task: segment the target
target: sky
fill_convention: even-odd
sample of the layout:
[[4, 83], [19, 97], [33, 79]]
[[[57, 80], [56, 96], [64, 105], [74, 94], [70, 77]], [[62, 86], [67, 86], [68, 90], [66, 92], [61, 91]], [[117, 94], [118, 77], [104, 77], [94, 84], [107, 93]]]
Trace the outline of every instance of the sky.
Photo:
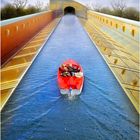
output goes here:
[[[110, 6], [111, 1], [114, 1], [112, 0], [74, 0], [80, 2], [84, 4], [94, 3], [93, 4], [95, 3], [101, 5], [102, 7], [109, 6]], [[140, 0], [125, 0], [127, 1], [127, 5], [128, 7], [132, 6], [130, 7], [135, 7], [135, 8], [139, 9], [140, 5], [140, 1], [139, 3]], [[37, 2], [35, 1], [40, 1], [44, 3], [45, 4], [49, 2], [49, 0], [27, 0], [30, 2], [27, 2], [31, 5], [33, 5]], [[1, 0], [1, 6], [2, 6], [9, 2], [14, 1], [12, 0]]]

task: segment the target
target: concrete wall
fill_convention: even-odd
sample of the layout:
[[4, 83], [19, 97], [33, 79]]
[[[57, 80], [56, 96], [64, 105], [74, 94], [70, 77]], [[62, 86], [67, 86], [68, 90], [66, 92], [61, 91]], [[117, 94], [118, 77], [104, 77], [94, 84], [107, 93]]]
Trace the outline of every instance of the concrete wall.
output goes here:
[[74, 9], [75, 7], [75, 12], [77, 16], [84, 18], [87, 18], [87, 7], [86, 7], [80, 3], [76, 2], [72, 0], [51, 0], [50, 3], [50, 9], [53, 10], [59, 10], [57, 9], [61, 10], [64, 15], [64, 9], [69, 6], [73, 7]]
[[81, 23], [83, 24], [91, 39], [96, 45], [96, 47], [113, 73], [116, 78], [124, 90], [126, 94], [138, 112], [140, 113], [139, 102], [139, 92], [140, 86], [139, 88], [140, 83], [139, 76], [139, 47], [140, 49], [139, 42], [139, 31], [140, 26], [139, 22], [122, 18], [117, 17], [99, 13], [89, 10], [87, 15], [88, 19], [86, 20], [81, 19]]
[[89, 10], [88, 13], [88, 20], [91, 20], [91, 22], [94, 22], [95, 20], [100, 23], [104, 24], [104, 26], [108, 26], [108, 27], [113, 29], [118, 32], [119, 32], [124, 35], [134, 40], [139, 41], [139, 32], [140, 26], [139, 22], [123, 18], [113, 16], [100, 13]]
[[27, 16], [22, 17], [22, 19], [20, 18], [18, 19], [17, 17], [14, 21], [14, 19], [11, 20], [11, 19], [4, 21], [3, 21], [1, 29], [1, 42], [2, 40], [1, 48], [1, 52], [2, 64], [5, 62], [15, 53], [28, 41], [41, 29], [55, 18], [55, 16], [53, 12], [51, 11], [47, 11], [49, 12], [43, 12], [38, 14], [34, 14], [34, 15], [27, 18], [25, 17]]

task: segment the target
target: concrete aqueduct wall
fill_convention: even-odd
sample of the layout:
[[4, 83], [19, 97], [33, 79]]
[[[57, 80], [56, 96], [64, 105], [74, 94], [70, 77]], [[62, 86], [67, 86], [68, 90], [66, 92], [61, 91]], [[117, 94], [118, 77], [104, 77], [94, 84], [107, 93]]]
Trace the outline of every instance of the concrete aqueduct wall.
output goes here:
[[48, 12], [43, 12], [36, 14], [20, 17], [3, 21], [1, 25], [1, 42], [2, 40], [1, 48], [1, 52], [2, 64], [5, 62], [14, 54], [28, 41], [34, 36], [35, 36], [37, 32], [50, 22], [56, 17], [53, 11], [46, 11]]
[[118, 81], [124, 90], [126, 94], [138, 112], [140, 113], [139, 102], [139, 71], [139, 48], [140, 50], [139, 43], [139, 32], [140, 26], [139, 22], [123, 18], [121, 18], [104, 14], [89, 10], [88, 11], [87, 16], [87, 20], [83, 22], [83, 20], [81, 20], [84, 26], [94, 43], [96, 44], [97, 48], [104, 59], [108, 65]]
[[139, 41], [139, 32], [140, 26], [139, 22], [123, 18], [121, 18], [109, 15], [104, 14], [89, 10], [87, 14], [89, 20], [91, 20], [91, 22], [94, 22], [93, 18], [94, 19], [100, 23], [104, 24], [104, 26], [108, 26], [108, 27], [113, 29], [118, 32], [119, 32], [124, 35], [134, 40]]

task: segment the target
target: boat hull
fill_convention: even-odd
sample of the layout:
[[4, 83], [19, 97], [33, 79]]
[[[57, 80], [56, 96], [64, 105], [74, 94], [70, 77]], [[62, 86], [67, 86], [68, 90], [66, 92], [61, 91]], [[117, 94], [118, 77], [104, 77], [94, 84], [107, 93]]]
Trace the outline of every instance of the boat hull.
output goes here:
[[83, 86], [82, 84], [81, 89], [77, 90], [79, 89], [70, 89], [72, 90], [66, 89], [60, 89], [60, 93], [63, 95], [74, 96], [80, 95], [82, 91]]
[[[58, 71], [58, 76], [57, 74], [58, 78], [58, 84], [60, 91], [61, 94], [64, 95], [69, 95], [73, 96], [76, 95], [80, 95], [83, 87], [84, 80], [84, 76], [80, 77], [72, 76], [65, 77], [61, 76], [61, 74], [59, 70]], [[68, 65], [66, 64], [71, 64], [78, 65], [80, 68], [80, 72], [83, 73], [83, 69], [82, 68], [78, 63], [73, 60], [68, 60], [66, 61], [62, 64]]]

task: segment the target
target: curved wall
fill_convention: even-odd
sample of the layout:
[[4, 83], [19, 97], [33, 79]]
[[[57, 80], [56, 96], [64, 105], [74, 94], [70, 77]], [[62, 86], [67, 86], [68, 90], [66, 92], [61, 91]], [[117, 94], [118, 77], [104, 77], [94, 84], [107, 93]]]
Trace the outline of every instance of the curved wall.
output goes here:
[[80, 3], [76, 2], [72, 0], [58, 0], [60, 1], [56, 0], [51, 0], [50, 3], [50, 9], [52, 10], [61, 9], [61, 10], [63, 13], [64, 15], [64, 9], [67, 7], [73, 7], [75, 9], [75, 13], [78, 17], [87, 18], [87, 7], [83, 5]]

